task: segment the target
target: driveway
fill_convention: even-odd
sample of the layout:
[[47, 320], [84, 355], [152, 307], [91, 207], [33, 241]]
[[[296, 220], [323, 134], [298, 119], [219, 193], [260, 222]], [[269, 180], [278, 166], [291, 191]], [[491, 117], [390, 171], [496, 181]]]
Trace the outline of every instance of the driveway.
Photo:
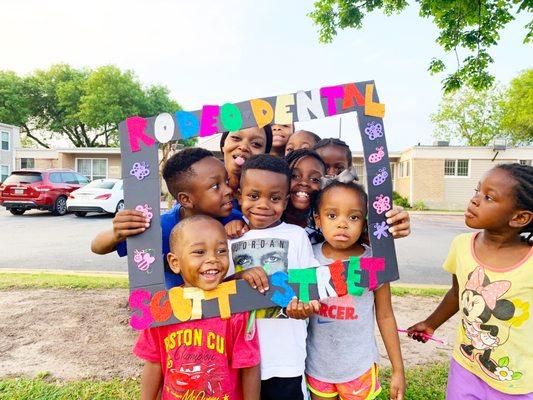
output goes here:
[[[0, 241], [3, 252], [0, 262], [0, 268], [21, 269], [51, 269], [97, 271], [127, 271], [126, 258], [120, 258], [114, 253], [103, 256], [93, 254], [90, 250], [90, 242], [99, 231], [112, 228], [112, 216], [90, 214], [82, 219], [72, 214], [61, 217], [52, 216], [49, 212], [29, 211], [21, 216], [13, 216], [0, 206]], [[397, 240], [396, 245], [402, 283], [433, 284], [449, 284], [451, 279], [441, 266], [446, 257], [452, 238], [469, 229], [465, 227], [463, 216], [412, 215], [412, 234], [407, 238]]]

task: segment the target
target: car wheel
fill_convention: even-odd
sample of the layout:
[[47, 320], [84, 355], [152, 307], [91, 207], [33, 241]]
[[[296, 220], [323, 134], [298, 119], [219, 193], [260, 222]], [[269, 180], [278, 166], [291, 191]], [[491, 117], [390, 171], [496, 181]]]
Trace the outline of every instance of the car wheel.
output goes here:
[[117, 212], [124, 210], [124, 201], [122, 200], [120, 201], [119, 201], [116, 207], [116, 209], [115, 213], [119, 213]]
[[66, 203], [67, 199], [63, 196], [60, 196], [56, 199], [52, 212], [55, 215], [61, 216], [66, 214], [67, 212], [67, 207]]
[[88, 212], [78, 211], [74, 213], [77, 217], [85, 217], [87, 213]]
[[14, 215], [23, 215], [25, 212], [25, 210], [23, 209], [12, 208], [8, 210]]

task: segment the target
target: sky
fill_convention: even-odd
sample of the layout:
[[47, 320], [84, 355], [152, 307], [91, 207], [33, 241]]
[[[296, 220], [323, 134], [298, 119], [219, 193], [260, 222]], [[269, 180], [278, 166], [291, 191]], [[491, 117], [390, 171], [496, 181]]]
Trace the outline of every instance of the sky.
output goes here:
[[[316, 27], [307, 15], [313, 8], [313, 0], [227, 0], [223, 1], [145, 0], [95, 0], [88, 2], [53, 0], [0, 0], [1, 23], [0, 28], [0, 69], [11, 70], [23, 75], [56, 63], [67, 63], [77, 67], [96, 67], [113, 64], [124, 70], [133, 70], [144, 85], [159, 84], [169, 87], [172, 96], [186, 110], [198, 110], [205, 104], [222, 104], [344, 83], [374, 79], [381, 102], [386, 104], [384, 123], [389, 150], [401, 150], [417, 144], [431, 144], [433, 129], [429, 116], [436, 111], [442, 95], [441, 81], [446, 75], [432, 76], [426, 71], [431, 58], [445, 56], [442, 49], [434, 42], [439, 33], [430, 20], [419, 18], [416, 4], [401, 14], [388, 17], [379, 12], [366, 16], [363, 30], [341, 30], [332, 44], [320, 44]], [[489, 68], [499, 82], [506, 84], [522, 70], [533, 67], [533, 53], [531, 45], [522, 44], [528, 15], [522, 15], [502, 32], [500, 43], [490, 51], [496, 62]], [[297, 128], [312, 130], [323, 137], [339, 136], [339, 117], [301, 124]], [[356, 150], [361, 148], [354, 114], [343, 116], [341, 136]], [[455, 68], [454, 57], [447, 57], [449, 68]]]

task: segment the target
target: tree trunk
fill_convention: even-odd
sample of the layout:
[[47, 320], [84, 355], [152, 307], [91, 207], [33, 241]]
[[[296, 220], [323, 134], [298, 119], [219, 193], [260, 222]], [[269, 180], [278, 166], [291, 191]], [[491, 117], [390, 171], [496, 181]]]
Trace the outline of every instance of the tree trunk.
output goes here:
[[28, 126], [25, 124], [21, 126], [24, 130], [27, 136], [28, 137], [33, 140], [40, 145], [45, 148], [50, 148], [50, 146], [46, 143], [42, 141], [33, 135], [32, 135], [30, 130]]

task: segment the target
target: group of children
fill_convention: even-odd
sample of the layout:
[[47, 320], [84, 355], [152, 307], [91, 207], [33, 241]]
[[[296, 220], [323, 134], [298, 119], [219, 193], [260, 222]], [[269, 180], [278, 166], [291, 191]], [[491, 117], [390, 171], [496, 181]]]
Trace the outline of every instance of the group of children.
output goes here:
[[[321, 139], [306, 131], [292, 132], [293, 126], [272, 126], [265, 129], [252, 128], [223, 135], [221, 146], [225, 159], [224, 164], [206, 150], [199, 148], [186, 149], [172, 156], [163, 168], [163, 178], [178, 204], [161, 216], [166, 285], [213, 289], [225, 279], [243, 279], [263, 294], [268, 290], [268, 276], [276, 272], [327, 264], [353, 256], [370, 258], [372, 251], [368, 244], [366, 216], [368, 199], [363, 187], [357, 183], [349, 147], [338, 139]], [[374, 399], [382, 391], [378, 379], [378, 352], [374, 332], [376, 320], [392, 365], [390, 399], [404, 399], [405, 379], [397, 327], [392, 307], [390, 285], [383, 284], [373, 291], [367, 289], [359, 296], [350, 295], [305, 303], [294, 297], [287, 307], [233, 315], [230, 319], [213, 318], [148, 329], [142, 332], [133, 352], [145, 361], [141, 384], [141, 398], [148, 399], [236, 399], [295, 400], [307, 398], [309, 390], [312, 399]], [[501, 398], [481, 395], [467, 397], [451, 387], [476, 378], [479, 389], [533, 397], [528, 367], [533, 358], [527, 344], [525, 329], [530, 327], [528, 309], [531, 298], [531, 246], [519, 240], [521, 232], [530, 231], [533, 218], [532, 199], [532, 167], [511, 165], [494, 168], [484, 177], [471, 201], [466, 217], [467, 225], [484, 231], [472, 237], [470, 248], [461, 236], [455, 241], [445, 266], [454, 276], [454, 285], [437, 310], [426, 320], [408, 329], [413, 338], [424, 341], [444, 322], [461, 308], [463, 323], [451, 368], [448, 398]], [[126, 209], [115, 216], [112, 230], [100, 233], [93, 241], [92, 249], [99, 254], [116, 250], [122, 255], [127, 253], [125, 239], [149, 229], [149, 223], [140, 212]], [[393, 237], [407, 236], [410, 230], [409, 215], [399, 207], [386, 214]], [[489, 324], [491, 316], [507, 323], [505, 342], [501, 342], [502, 330]], [[505, 362], [490, 356], [502, 347], [513, 356]], [[504, 368], [513, 373], [513, 380], [494, 383], [488, 378], [501, 377]], [[503, 291], [503, 276], [514, 284]], [[470, 263], [478, 268], [469, 274]], [[479, 305], [485, 298], [485, 310]]]

